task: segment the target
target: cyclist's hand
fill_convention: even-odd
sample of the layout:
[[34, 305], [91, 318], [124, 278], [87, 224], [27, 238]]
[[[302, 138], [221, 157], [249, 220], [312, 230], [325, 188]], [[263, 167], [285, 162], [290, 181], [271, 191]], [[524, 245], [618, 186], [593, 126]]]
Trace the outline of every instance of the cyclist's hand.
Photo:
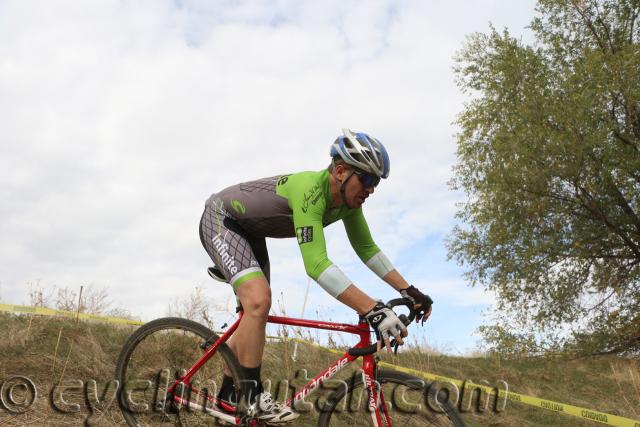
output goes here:
[[429, 296], [424, 294], [418, 289], [411, 285], [410, 287], [402, 290], [400, 292], [403, 298], [407, 298], [412, 300], [415, 303], [414, 308], [417, 312], [416, 317], [416, 323], [421, 320], [423, 325], [428, 318], [431, 314], [433, 301]]
[[365, 314], [365, 318], [376, 333], [377, 341], [377, 350], [380, 351], [383, 342], [386, 347], [388, 352], [391, 352], [390, 338], [393, 337], [400, 346], [404, 343], [402, 338], [408, 336], [407, 328], [391, 309], [381, 302], [378, 302], [371, 311]]

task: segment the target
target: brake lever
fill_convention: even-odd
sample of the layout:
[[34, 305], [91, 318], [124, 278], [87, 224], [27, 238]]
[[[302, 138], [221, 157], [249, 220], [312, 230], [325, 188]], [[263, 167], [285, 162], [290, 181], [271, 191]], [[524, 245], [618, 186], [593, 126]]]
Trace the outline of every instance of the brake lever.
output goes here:
[[[398, 348], [400, 345], [396, 339], [392, 339], [390, 343], [393, 349], [394, 354], [398, 354]], [[411, 322], [405, 314], [400, 314], [398, 317], [405, 326], [408, 326]]]

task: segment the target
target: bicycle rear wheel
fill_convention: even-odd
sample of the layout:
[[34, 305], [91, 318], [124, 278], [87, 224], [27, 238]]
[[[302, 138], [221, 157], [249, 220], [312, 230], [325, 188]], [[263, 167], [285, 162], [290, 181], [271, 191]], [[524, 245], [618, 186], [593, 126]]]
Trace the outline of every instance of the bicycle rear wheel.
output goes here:
[[[203, 411], [176, 404], [167, 389], [194, 364], [204, 353], [202, 346], [208, 339], [211, 343], [218, 339], [217, 335], [206, 327], [190, 320], [178, 318], [163, 318], [147, 323], [134, 332], [124, 345], [119, 357], [116, 369], [116, 377], [120, 385], [118, 401], [125, 420], [129, 426], [156, 426], [161, 425], [192, 426], [215, 425], [215, 419]], [[196, 373], [191, 380], [191, 386], [177, 392], [184, 398], [199, 405], [212, 408], [211, 396], [216, 396], [220, 387], [224, 370], [231, 374], [238, 396], [240, 392], [241, 371], [237, 360], [230, 349], [226, 344], [222, 344], [215, 353]]]
[[[379, 370], [375, 379], [381, 390], [381, 396], [387, 408], [387, 412], [392, 426], [405, 427], [419, 427], [427, 425], [440, 426], [452, 426], [461, 427], [466, 425], [455, 407], [449, 401], [439, 402], [435, 395], [435, 388], [431, 388], [424, 380], [399, 372], [388, 370]], [[361, 375], [356, 375], [341, 386], [328, 397], [319, 419], [318, 426], [323, 427], [336, 426], [375, 426], [374, 422], [368, 408], [368, 392], [364, 386]], [[384, 418], [382, 426], [388, 427]]]

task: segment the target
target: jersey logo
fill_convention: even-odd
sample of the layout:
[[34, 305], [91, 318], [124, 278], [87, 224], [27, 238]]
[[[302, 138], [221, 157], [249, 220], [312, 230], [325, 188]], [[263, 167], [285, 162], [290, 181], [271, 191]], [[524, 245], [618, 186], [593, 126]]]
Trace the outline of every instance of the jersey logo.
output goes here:
[[309, 207], [309, 203], [315, 206], [318, 201], [322, 195], [321, 187], [316, 183], [308, 192], [303, 193], [303, 201], [302, 210], [305, 214], [307, 212]]
[[220, 257], [223, 266], [234, 276], [238, 271], [238, 266], [236, 266], [234, 257], [228, 251], [229, 247], [227, 243], [225, 242], [224, 237], [218, 234], [212, 238], [212, 241], [214, 246]]
[[313, 227], [311, 226], [303, 226], [305, 227], [300, 227], [296, 228], [296, 234], [299, 245], [300, 244], [308, 243], [313, 241]]
[[283, 185], [288, 181], [288, 177], [292, 174], [287, 174], [289, 175], [284, 175], [278, 178], [277, 184], [278, 186]]
[[232, 208], [237, 212], [241, 214], [244, 214], [246, 211], [246, 209], [244, 205], [239, 201], [234, 199], [230, 203]]

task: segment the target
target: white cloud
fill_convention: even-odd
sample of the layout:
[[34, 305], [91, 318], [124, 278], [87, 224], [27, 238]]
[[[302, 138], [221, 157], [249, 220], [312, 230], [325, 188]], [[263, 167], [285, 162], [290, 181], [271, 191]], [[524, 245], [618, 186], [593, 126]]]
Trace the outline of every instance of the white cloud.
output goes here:
[[495, 303], [495, 294], [482, 288], [477, 287], [469, 288], [466, 282], [462, 279], [452, 278], [452, 279], [429, 281], [420, 281], [417, 286], [429, 290], [430, 295], [436, 300], [441, 300], [446, 299], [452, 305], [462, 307], [467, 307], [483, 305], [489, 305]]
[[[0, 106], [4, 129], [0, 141], [0, 195], [0, 263], [1, 299], [13, 302], [27, 302], [26, 283], [39, 278], [46, 285], [73, 286], [88, 283], [107, 286], [115, 302], [147, 318], [163, 314], [169, 300], [207, 280], [204, 269], [210, 261], [201, 248], [196, 227], [207, 195], [239, 181], [286, 172], [324, 168], [328, 162], [328, 147], [343, 126], [365, 130], [385, 141], [392, 156], [392, 175], [367, 203], [366, 212], [377, 241], [393, 256], [428, 236], [448, 233], [457, 197], [446, 186], [454, 159], [453, 120], [463, 102], [453, 83], [451, 58], [469, 31], [486, 30], [488, 21], [520, 31], [529, 20], [533, 5], [497, 1], [444, 3], [379, 1], [364, 4], [351, 1], [305, 2], [290, 1], [240, 2], [155, 1], [41, 2], [6, 1], [0, 4]], [[293, 241], [270, 243], [274, 292], [285, 292], [286, 303], [296, 313], [307, 280]], [[339, 224], [329, 233], [329, 256], [359, 275], [356, 258], [342, 249], [346, 242]], [[462, 301], [476, 295], [453, 279], [441, 296]], [[336, 304], [316, 286], [313, 303]], [[212, 285], [211, 294], [225, 293]]]

